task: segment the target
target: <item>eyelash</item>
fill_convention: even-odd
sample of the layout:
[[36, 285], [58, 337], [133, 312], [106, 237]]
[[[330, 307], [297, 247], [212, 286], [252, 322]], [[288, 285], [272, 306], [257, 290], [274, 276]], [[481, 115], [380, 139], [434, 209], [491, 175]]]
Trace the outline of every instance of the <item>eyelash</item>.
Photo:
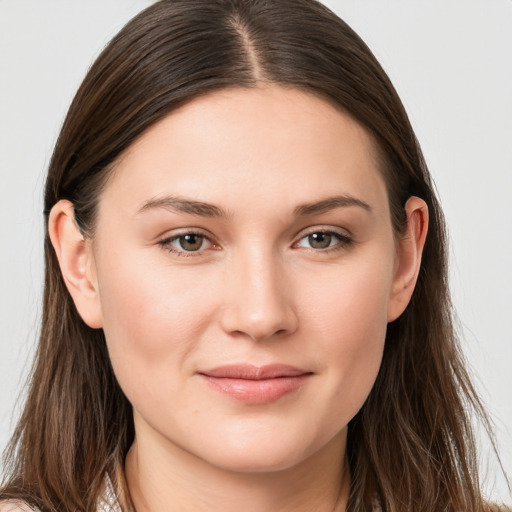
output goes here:
[[[188, 251], [184, 249], [177, 249], [171, 244], [187, 236], [195, 236], [202, 237], [203, 241], [207, 241], [211, 246], [207, 248], [213, 248], [218, 251], [219, 247], [207, 236], [201, 232], [191, 231], [187, 231], [159, 241], [158, 244], [165, 250], [180, 257], [196, 257], [201, 256], [206, 249], [199, 249], [195, 251]], [[324, 234], [336, 238], [338, 242], [325, 248], [318, 249], [311, 247], [305, 247], [306, 250], [318, 253], [329, 253], [345, 249], [349, 246], [354, 243], [353, 239], [349, 236], [333, 230], [323, 229], [316, 229], [302, 235], [297, 242], [292, 245], [296, 248], [301, 241], [313, 235]]]
[[180, 257], [195, 257], [199, 256], [203, 253], [205, 249], [200, 249], [196, 251], [187, 251], [183, 249], [178, 249], [173, 247], [172, 243], [187, 236], [193, 236], [202, 237], [203, 241], [207, 241], [211, 246], [217, 248], [218, 246], [211, 241], [209, 237], [204, 234], [200, 232], [194, 231], [187, 231], [159, 241], [158, 243], [163, 249], [167, 251]]
[[317, 234], [327, 235], [333, 237], [337, 239], [337, 243], [334, 244], [322, 249], [318, 249], [310, 247], [305, 249], [311, 250], [310, 251], [323, 253], [323, 254], [337, 251], [345, 249], [355, 241], [349, 236], [333, 230], [325, 229], [315, 229], [302, 235], [298, 241], [293, 244], [296, 246], [303, 240], [313, 235], [319, 235]]

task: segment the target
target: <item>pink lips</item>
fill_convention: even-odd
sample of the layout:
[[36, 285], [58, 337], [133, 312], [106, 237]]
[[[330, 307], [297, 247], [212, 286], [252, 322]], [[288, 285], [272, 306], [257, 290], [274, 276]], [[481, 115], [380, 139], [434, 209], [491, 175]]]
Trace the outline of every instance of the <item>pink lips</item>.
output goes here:
[[289, 365], [273, 364], [260, 367], [246, 364], [239, 365], [227, 365], [200, 372], [201, 376], [215, 389], [237, 400], [253, 405], [273, 402], [302, 386], [312, 373]]

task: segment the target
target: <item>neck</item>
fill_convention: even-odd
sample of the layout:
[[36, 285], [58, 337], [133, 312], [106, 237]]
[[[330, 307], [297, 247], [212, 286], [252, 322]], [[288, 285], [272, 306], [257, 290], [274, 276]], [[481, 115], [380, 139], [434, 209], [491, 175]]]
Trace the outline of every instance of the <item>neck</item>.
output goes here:
[[348, 499], [350, 482], [347, 463], [341, 464], [345, 457], [346, 432], [344, 432], [311, 456], [290, 468], [264, 473], [236, 472], [217, 467], [174, 445], [164, 447], [153, 438], [140, 435], [133, 444], [126, 458], [126, 478], [131, 498], [137, 512], [238, 512], [267, 512], [271, 510], [277, 512], [345, 512]]

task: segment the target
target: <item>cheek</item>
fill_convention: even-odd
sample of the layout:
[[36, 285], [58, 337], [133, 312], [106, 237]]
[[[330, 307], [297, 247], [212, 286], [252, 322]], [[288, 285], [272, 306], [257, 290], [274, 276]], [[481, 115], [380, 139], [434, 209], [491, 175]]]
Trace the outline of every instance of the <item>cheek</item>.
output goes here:
[[202, 336], [210, 321], [213, 310], [210, 297], [191, 277], [186, 268], [181, 271], [151, 263], [146, 255], [126, 252], [122, 254], [111, 252], [102, 259], [103, 267], [98, 269], [98, 275], [105, 336], [115, 373], [125, 393], [130, 394], [130, 388], [150, 379], [151, 375], [158, 373], [167, 379], [166, 386], [171, 388], [177, 385], [172, 379]]
[[376, 338], [381, 339], [387, 324], [387, 312], [393, 276], [393, 258], [380, 258], [372, 253], [355, 261], [348, 261], [336, 267], [317, 271], [311, 278], [307, 278], [301, 292], [303, 296], [302, 304], [303, 316], [308, 318], [308, 323], [315, 332], [321, 333], [334, 342], [336, 339], [344, 341], [336, 345], [338, 350], [357, 348]]
[[338, 423], [347, 424], [364, 403], [373, 385], [380, 367], [384, 346], [387, 324], [387, 307], [392, 279], [392, 261], [383, 261], [376, 258], [369, 258], [366, 264], [341, 266], [325, 276], [317, 275], [317, 280], [311, 282], [309, 299], [304, 301], [304, 317], [308, 319], [306, 336], [316, 340], [315, 354], [325, 379], [326, 399], [325, 410], [329, 410]]

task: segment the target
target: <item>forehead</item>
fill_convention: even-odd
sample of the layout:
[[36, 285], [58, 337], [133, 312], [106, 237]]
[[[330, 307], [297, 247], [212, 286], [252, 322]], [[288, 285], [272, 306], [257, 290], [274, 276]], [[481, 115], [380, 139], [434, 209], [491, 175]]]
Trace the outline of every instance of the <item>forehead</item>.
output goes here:
[[219, 91], [195, 99], [169, 114], [146, 131], [120, 158], [113, 175], [102, 195], [100, 205], [106, 201], [116, 201], [133, 210], [149, 199], [168, 194], [189, 196], [199, 200], [236, 207], [250, 208], [252, 199], [258, 209], [264, 203], [293, 208], [295, 203], [308, 202], [313, 198], [342, 193], [364, 196], [365, 201], [377, 203], [387, 196], [377, 161], [375, 143], [365, 129], [348, 115], [317, 96], [300, 90], [275, 86], [247, 89], [236, 88]]

